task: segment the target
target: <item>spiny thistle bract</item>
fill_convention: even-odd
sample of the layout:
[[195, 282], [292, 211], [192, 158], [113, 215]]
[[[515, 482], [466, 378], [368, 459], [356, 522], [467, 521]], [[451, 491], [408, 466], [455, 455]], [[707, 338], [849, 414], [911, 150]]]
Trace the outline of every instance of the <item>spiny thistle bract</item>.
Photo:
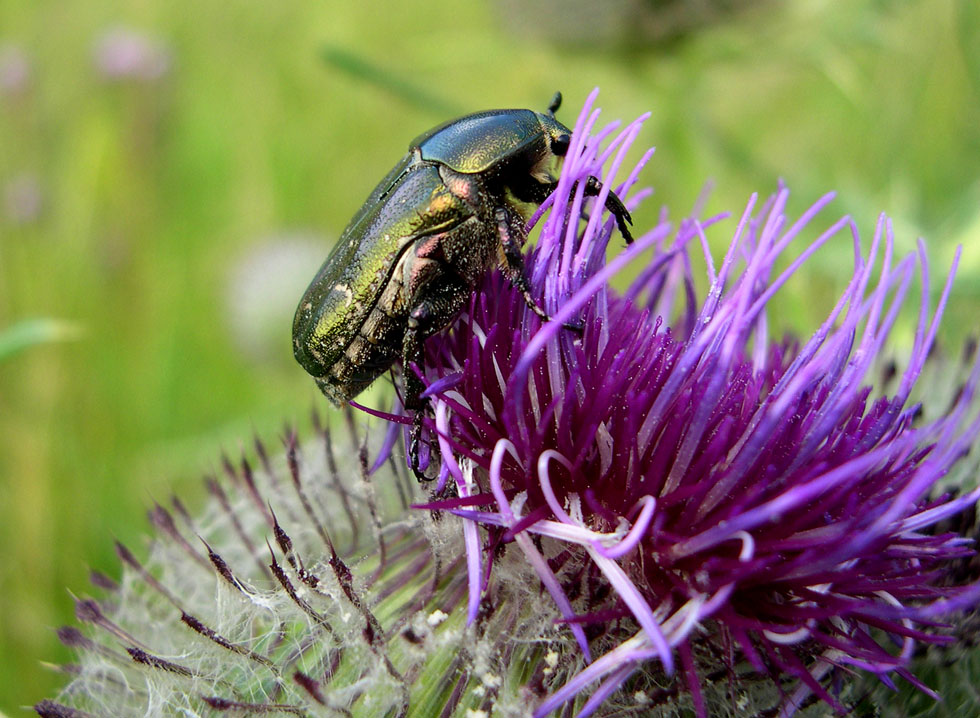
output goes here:
[[[409, 500], [418, 498], [416, 481], [390, 463], [369, 476], [367, 444], [348, 413], [348, 429], [317, 428], [316, 437], [301, 447], [292, 433], [285, 438], [285, 461], [271, 460], [262, 443], [256, 442], [257, 466], [244, 459], [238, 467], [224, 459], [224, 482], [210, 476], [206, 481], [210, 499], [205, 511], [192, 514], [178, 498], [149, 512], [158, 535], [145, 562], [120, 543], [116, 550], [125, 567], [120, 584], [97, 573], [92, 582], [106, 594], [102, 600], [77, 599], [76, 616], [85, 626], [59, 629], [59, 639], [79, 652], [79, 663], [62, 668], [73, 679], [57, 701], [45, 701], [34, 707], [41, 716], [58, 718], [152, 716], [262, 715], [309, 716], [438, 716], [490, 709], [500, 699], [515, 716], [526, 685], [562, 668], [548, 665], [547, 654], [563, 644], [556, 613], [541, 605], [529, 571], [522, 582], [504, 584], [487, 595], [499, 608], [485, 616], [479, 631], [465, 622], [466, 575], [453, 521], [434, 521], [428, 512], [410, 512]], [[499, 641], [501, 635], [528, 637], [525, 641]]]
[[[101, 601], [79, 600], [79, 619], [99, 630], [62, 629], [61, 639], [79, 649], [80, 663], [60, 700], [38, 705], [41, 715], [218, 715], [479, 716], [614, 715], [781, 716], [846, 711], [870, 690], [854, 676], [869, 674], [889, 687], [896, 675], [931, 693], [909, 670], [916, 646], [956, 640], [938, 621], [977, 604], [980, 584], [964, 563], [975, 551], [961, 533], [936, 528], [973, 510], [980, 494], [969, 452], [980, 430], [976, 397], [980, 366], [971, 354], [961, 380], [938, 377], [950, 400], [940, 411], [921, 415], [912, 393], [925, 372], [953, 272], [933, 308], [924, 245], [908, 257], [895, 258], [891, 224], [882, 216], [867, 249], [846, 216], [794, 252], [793, 244], [831, 200], [824, 197], [793, 223], [785, 217], [785, 188], [760, 206], [752, 198], [720, 263], [709, 251], [706, 233], [720, 228], [723, 217], [658, 224], [606, 263], [614, 223], [583, 195], [584, 177], [598, 175], [634, 208], [648, 192], [629, 193], [649, 152], [620, 184], [613, 180], [643, 121], [594, 133], [593, 94], [579, 118], [557, 191], [540, 212], [550, 211], [526, 266], [535, 294], [554, 320], [543, 325], [499, 274], [490, 275], [456, 325], [427, 342], [423, 373], [432, 407], [426, 430], [441, 459], [436, 497], [423, 501], [391, 451], [397, 431], [389, 431], [371, 467], [362, 438], [306, 445], [301, 456], [290, 437], [285, 472], [262, 458], [263, 471], [228, 469], [229, 487], [210, 481], [210, 506], [193, 518], [180, 502], [151, 514], [160, 536], [145, 563], [120, 546], [124, 579]], [[826, 321], [805, 341], [769, 339], [766, 308], [814, 253], [829, 241], [853, 246], [853, 272]], [[888, 337], [917, 273], [922, 291], [911, 349], [901, 371], [888, 371]], [[642, 255], [646, 261], [625, 292], [611, 290], [608, 280]], [[700, 300], [691, 259], [702, 252], [709, 286]]]

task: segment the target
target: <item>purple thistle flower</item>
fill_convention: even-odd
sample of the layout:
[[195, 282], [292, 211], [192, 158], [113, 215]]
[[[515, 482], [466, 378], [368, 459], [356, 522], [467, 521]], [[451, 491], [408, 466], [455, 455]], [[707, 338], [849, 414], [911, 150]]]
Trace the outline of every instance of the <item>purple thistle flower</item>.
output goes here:
[[[720, 264], [709, 249], [705, 232], [725, 217], [659, 224], [607, 263], [606, 251], [615, 223], [600, 213], [603, 195], [588, 203], [592, 215], [582, 221], [584, 178], [596, 174], [634, 209], [647, 192], [629, 193], [651, 150], [620, 184], [613, 180], [645, 116], [614, 135], [615, 125], [591, 135], [598, 119], [592, 94], [578, 120], [557, 191], [530, 222], [551, 208], [527, 265], [534, 292], [554, 320], [543, 325], [499, 273], [491, 275], [472, 299], [467, 317], [426, 344], [425, 377], [435, 413], [429, 428], [442, 453], [439, 490], [452, 478], [457, 496], [424, 505], [462, 516], [469, 575], [469, 621], [475, 622], [501, 546], [510, 541], [536, 573], [580, 648], [585, 667], [540, 703], [533, 715], [546, 716], [573, 699], [582, 717], [591, 714], [639, 672], [679, 673], [698, 717], [708, 716], [703, 677], [720, 666], [734, 677], [740, 662], [771, 678], [780, 694], [778, 716], [789, 716], [814, 695], [837, 711], [845, 710], [829, 679], [839, 669], [868, 671], [890, 686], [893, 672], [929, 692], [907, 669], [916, 642], [943, 643], [953, 639], [932, 630], [941, 616], [973, 606], [980, 598], [980, 584], [946, 585], [943, 567], [974, 551], [958, 534], [929, 532], [930, 526], [977, 504], [980, 488], [953, 497], [935, 495], [936, 485], [976, 442], [980, 419], [973, 415], [980, 363], [976, 363], [947, 414], [923, 424], [910, 397], [933, 344], [959, 254], [934, 309], [930, 307], [929, 269], [922, 241], [914, 254], [896, 258], [891, 221], [882, 215], [866, 253], [854, 222], [845, 216], [799, 250], [791, 245], [833, 198], [825, 195], [793, 223], [785, 216], [786, 188], [761, 205], [752, 197]], [[823, 325], [805, 342], [769, 340], [766, 310], [779, 290], [822, 245], [851, 241], [855, 259], [850, 282]], [[921, 276], [918, 320], [908, 363], [888, 396], [870, 386], [872, 371], [887, 355], [886, 342], [916, 274]], [[622, 293], [609, 288], [610, 278], [652, 249], [642, 272]], [[691, 254], [702, 251], [708, 274], [708, 293], [698, 301]]]

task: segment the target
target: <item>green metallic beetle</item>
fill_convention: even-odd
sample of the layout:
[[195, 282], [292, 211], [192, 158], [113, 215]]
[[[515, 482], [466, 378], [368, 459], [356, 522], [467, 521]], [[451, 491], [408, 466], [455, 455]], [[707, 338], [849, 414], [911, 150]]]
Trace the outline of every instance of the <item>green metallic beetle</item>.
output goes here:
[[[416, 413], [409, 453], [412, 468], [421, 479], [418, 456], [424, 406], [423, 383], [409, 365], [422, 366], [424, 340], [448, 325], [460, 312], [485, 274], [503, 259], [503, 269], [533, 311], [545, 321], [549, 319], [530, 294], [520, 247], [524, 239], [527, 205], [540, 205], [558, 185], [551, 171], [569, 148], [571, 131], [554, 118], [562, 97], [557, 92], [546, 114], [527, 110], [496, 110], [477, 113], [444, 123], [413, 140], [407, 153], [373, 191], [343, 233], [301, 300], [293, 320], [293, 354], [330, 401], [339, 406], [355, 397], [400, 359], [404, 368], [404, 406]], [[631, 215], [612, 191], [605, 201], [627, 243], [633, 241], [627, 226]], [[592, 176], [586, 184], [586, 195], [597, 196], [602, 185]]]

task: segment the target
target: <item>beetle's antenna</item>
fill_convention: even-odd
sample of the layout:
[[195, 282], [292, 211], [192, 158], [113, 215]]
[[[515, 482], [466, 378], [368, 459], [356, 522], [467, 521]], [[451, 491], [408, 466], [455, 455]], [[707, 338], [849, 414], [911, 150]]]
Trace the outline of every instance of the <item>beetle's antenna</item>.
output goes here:
[[562, 102], [562, 95], [560, 91], [556, 91], [549, 105], [548, 109], [549, 115], [553, 118], [560, 107]]

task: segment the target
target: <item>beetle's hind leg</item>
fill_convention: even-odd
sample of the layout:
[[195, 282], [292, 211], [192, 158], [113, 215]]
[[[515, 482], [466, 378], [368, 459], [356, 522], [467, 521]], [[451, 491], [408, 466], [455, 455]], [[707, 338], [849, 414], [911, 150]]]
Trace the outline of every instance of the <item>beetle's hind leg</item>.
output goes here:
[[424, 355], [424, 343], [427, 338], [441, 329], [462, 310], [470, 296], [470, 290], [453, 275], [444, 275], [424, 285], [424, 291], [410, 312], [403, 340], [403, 360], [405, 391], [404, 408], [414, 411], [413, 421], [408, 450], [410, 467], [420, 481], [430, 480], [420, 463], [420, 452], [422, 441], [423, 417], [429, 405], [429, 397], [423, 397], [424, 384], [412, 365], [422, 368]]
[[412, 470], [419, 482], [429, 481], [433, 478], [426, 475], [424, 470], [421, 466], [421, 460], [420, 453], [422, 441], [423, 418], [424, 414], [421, 409], [416, 411], [413, 420], [409, 443], [409, 462]]

